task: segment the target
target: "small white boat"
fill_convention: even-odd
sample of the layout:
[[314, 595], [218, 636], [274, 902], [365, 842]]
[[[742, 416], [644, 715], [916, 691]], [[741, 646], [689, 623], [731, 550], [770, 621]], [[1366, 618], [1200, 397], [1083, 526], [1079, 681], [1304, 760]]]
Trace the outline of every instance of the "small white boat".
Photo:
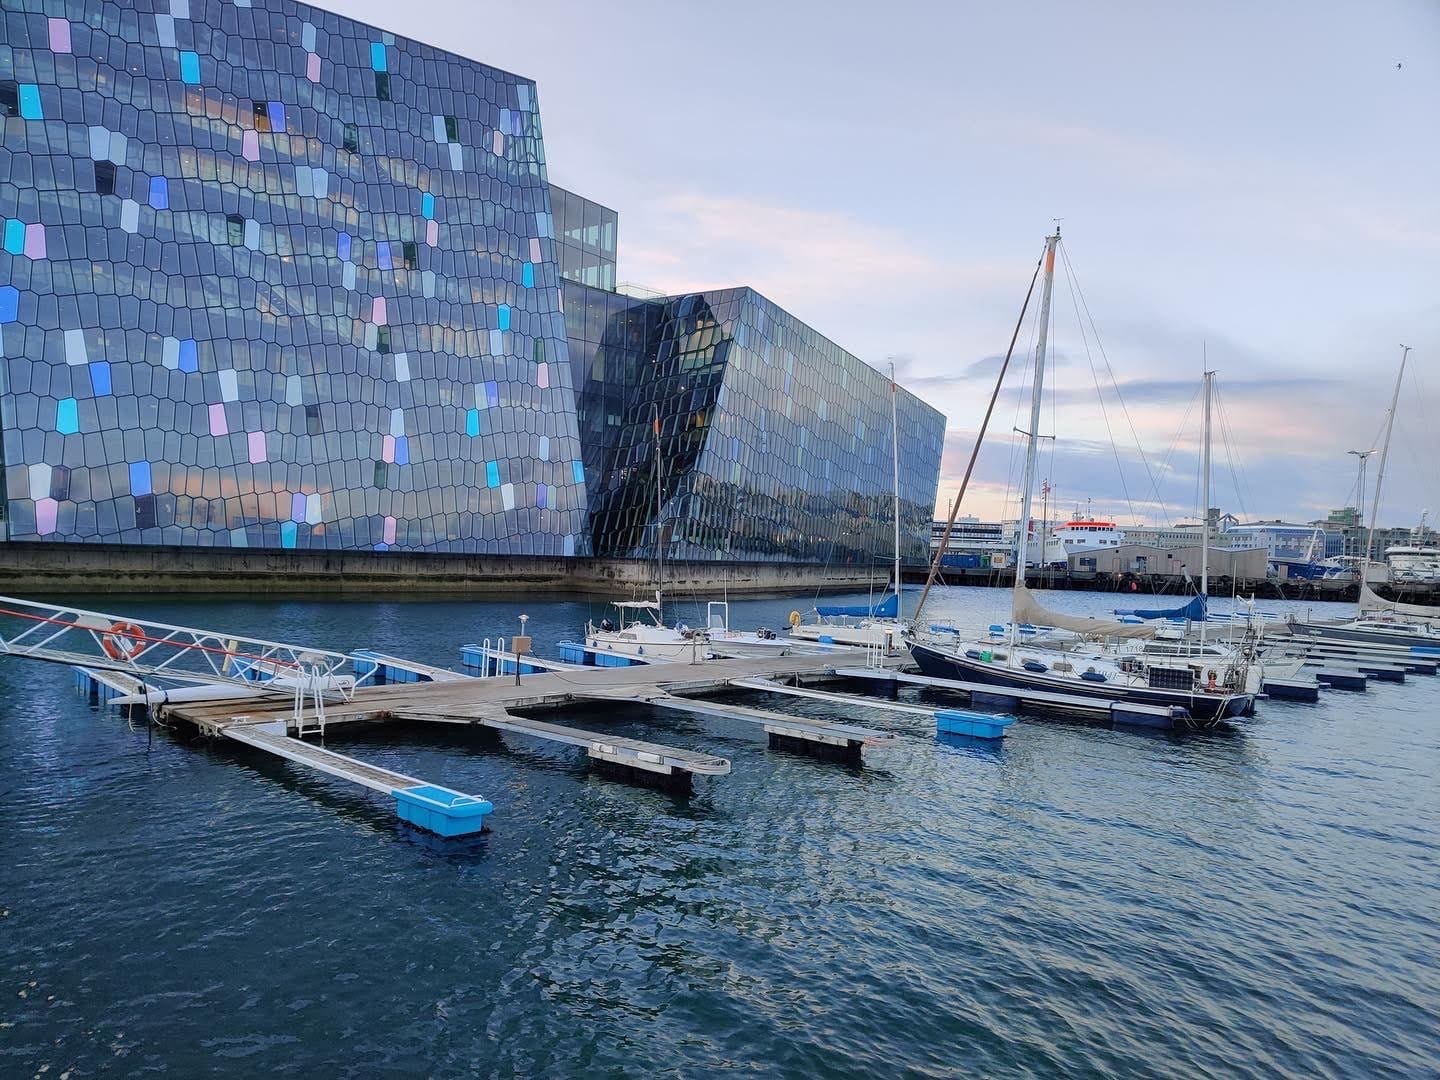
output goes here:
[[585, 640], [588, 647], [595, 650], [657, 661], [697, 662], [712, 659], [712, 653], [707, 632], [680, 624], [672, 628], [663, 625], [661, 603], [657, 601], [613, 601], [618, 614], [616, 623], [606, 618], [599, 626], [587, 620]]
[[797, 610], [791, 613], [789, 634], [792, 639], [809, 643], [829, 646], [878, 647], [890, 652], [903, 648], [902, 635], [905, 628], [898, 618], [898, 595], [892, 593], [878, 605], [817, 605], [812, 613], [814, 621], [805, 621]]

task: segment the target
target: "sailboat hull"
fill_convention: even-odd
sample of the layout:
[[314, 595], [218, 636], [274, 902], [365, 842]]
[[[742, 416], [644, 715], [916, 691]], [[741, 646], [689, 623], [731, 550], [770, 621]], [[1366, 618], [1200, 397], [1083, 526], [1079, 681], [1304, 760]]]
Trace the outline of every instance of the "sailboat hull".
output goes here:
[[1395, 629], [1367, 628], [1344, 625], [1334, 625], [1319, 623], [1304, 623], [1296, 621], [1291, 624], [1291, 631], [1297, 635], [1339, 641], [1414, 648], [1440, 648], [1440, 635], [1425, 630], [1418, 626], [1414, 632], [1408, 632], [1398, 625]]
[[[1079, 679], [1035, 673], [991, 662], [979, 661], [919, 643], [912, 643], [910, 647], [912, 655], [923, 674], [934, 677], [1020, 689], [1042, 690], [1106, 700], [1185, 708], [1193, 720], [1207, 724], [1227, 718], [1248, 715], [1254, 707], [1254, 695], [1225, 693], [1193, 693], [1142, 686], [1089, 683]], [[1187, 723], [1182, 719], [1176, 726], [1183, 728]]]

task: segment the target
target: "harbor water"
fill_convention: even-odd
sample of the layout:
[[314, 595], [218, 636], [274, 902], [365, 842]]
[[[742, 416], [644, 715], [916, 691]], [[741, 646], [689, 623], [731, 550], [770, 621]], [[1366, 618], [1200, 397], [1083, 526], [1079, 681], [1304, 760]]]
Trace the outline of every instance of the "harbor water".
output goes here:
[[[462, 730], [389, 725], [329, 733], [328, 748], [494, 801], [491, 833], [460, 844], [428, 839], [397, 822], [391, 800], [235, 745], [181, 739], [86, 704], [64, 667], [0, 659], [0, 1076], [746, 1076], [1434, 1076], [1440, 1067], [1440, 677], [1323, 694], [1318, 705], [1266, 701], [1231, 732], [1174, 736], [1024, 718], [999, 746], [940, 736], [924, 718], [774, 699], [766, 707], [868, 723], [904, 736], [857, 768], [769, 750], [752, 725], [620, 706], [571, 712], [563, 721], [730, 757], [732, 776], [700, 779], [689, 798], [626, 785], [596, 774], [578, 749]], [[596, 602], [371, 602], [106, 597], [82, 606], [314, 646], [375, 649], [458, 669], [460, 644], [515, 634], [522, 610], [541, 654], [606, 612]], [[1008, 593], [958, 588], [941, 593], [926, 620], [982, 626], [1007, 609]], [[732, 602], [732, 626], [783, 628], [794, 599]], [[1052, 607], [1103, 614], [1123, 598], [1074, 592], [1046, 596]], [[703, 597], [683, 597], [670, 614], [703, 625]], [[1313, 603], [1316, 616], [1351, 610]]]

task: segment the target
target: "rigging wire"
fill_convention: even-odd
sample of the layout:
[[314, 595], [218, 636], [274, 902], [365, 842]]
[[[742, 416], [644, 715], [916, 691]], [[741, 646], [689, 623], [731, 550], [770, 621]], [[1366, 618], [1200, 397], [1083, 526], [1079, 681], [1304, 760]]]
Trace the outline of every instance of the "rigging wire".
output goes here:
[[1221, 434], [1232, 483], [1242, 515], [1246, 518], [1250, 518], [1250, 512], [1247, 507], [1247, 494], [1253, 505], [1253, 494], [1250, 490], [1242, 465], [1238, 464], [1238, 455], [1239, 444], [1230, 422], [1224, 396], [1218, 388], [1219, 379], [1212, 384]]
[[1160, 506], [1164, 505], [1159, 495], [1159, 489], [1134, 424], [1119, 388], [1119, 384], [1109, 360], [1083, 291], [1069, 256], [1067, 247], [1062, 243], [1060, 247], [1067, 274], [1073, 285], [1095, 338], [1097, 346], [1135, 444], [1137, 451], [1150, 483], [1151, 490]]
[[1129, 491], [1128, 483], [1110, 422], [1109, 415], [1094, 362], [1076, 294], [1077, 288], [1071, 265], [1062, 242], [1060, 246], [1066, 272], [1066, 276], [1085, 352], [1097, 395], [1097, 399], [1110, 443], [1124, 497], [1132, 520], [1136, 519], [1134, 504]]
[[[1170, 470], [1170, 462], [1188, 428], [1191, 417], [1203, 391], [1203, 386], [1198, 384], [1187, 405], [1186, 410], [1171, 442], [1157, 468], [1162, 478], [1168, 475]], [[1161, 510], [1168, 509], [1170, 503], [1161, 501]]]

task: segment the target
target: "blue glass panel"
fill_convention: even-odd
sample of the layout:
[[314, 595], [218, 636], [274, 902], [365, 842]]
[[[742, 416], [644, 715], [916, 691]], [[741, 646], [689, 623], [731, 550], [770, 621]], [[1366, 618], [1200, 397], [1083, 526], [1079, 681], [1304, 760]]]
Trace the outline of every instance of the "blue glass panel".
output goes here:
[[498, 310], [498, 328], [502, 331], [509, 330], [511, 326], [511, 310], [508, 305], [500, 304]]
[[408, 449], [408, 436], [400, 436], [395, 439], [395, 462], [399, 465], [404, 465], [409, 464], [410, 460]]
[[284, 521], [280, 523], [280, 535], [282, 548], [291, 549], [296, 548], [298, 530], [298, 526], [296, 522], [292, 521]]
[[499, 405], [498, 384], [496, 381], [487, 381], [484, 385], [485, 389], [486, 407], [495, 407]]
[[151, 494], [152, 490], [151, 466], [149, 461], [129, 462], [130, 493], [134, 496], [141, 496]]
[[278, 101], [269, 101], [267, 110], [272, 131], [282, 133], [286, 131], [286, 122], [285, 105]]
[[297, 522], [304, 521], [306, 514], [307, 502], [307, 498], [305, 494], [297, 492], [292, 494], [290, 514], [291, 518]]
[[43, 116], [40, 96], [38, 86], [33, 84], [21, 84], [18, 88], [19, 107], [21, 117], [28, 120], [42, 120]]
[[435, 200], [433, 194], [427, 192], [422, 195], [422, 216], [427, 219], [433, 219], [435, 210]]
[[13, 255], [21, 255], [24, 250], [24, 238], [25, 230], [24, 223], [16, 219], [9, 219], [5, 221], [3, 250]]
[[537, 485], [536, 504], [538, 508], [547, 508], [547, 486], [542, 483]]
[[572, 460], [572, 473], [575, 484], [584, 484], [585, 480], [585, 475], [582, 461], [578, 460]]
[[466, 415], [466, 434], [474, 438], [480, 434], [480, 414], [478, 409], [469, 409]]
[[387, 62], [385, 45], [380, 42], [372, 42], [370, 48], [372, 69], [377, 72], [383, 72], [387, 71]]
[[341, 232], [338, 236], [337, 243], [337, 257], [343, 261], [348, 261], [351, 257], [351, 249], [352, 239], [349, 233], [345, 232]]
[[62, 434], [76, 434], [79, 430], [78, 410], [76, 399], [67, 397], [57, 402], [56, 423], [56, 431]]
[[200, 64], [198, 55], [192, 51], [181, 51], [180, 56], [180, 75], [183, 82], [194, 85], [200, 82]]
[[497, 488], [500, 484], [498, 461], [491, 460], [486, 462], [486, 472], [487, 486], [490, 488]]
[[526, 288], [533, 288], [535, 278], [534, 271], [534, 263], [527, 262], [523, 265], [522, 274], [522, 286]]
[[96, 361], [89, 365], [93, 394], [98, 397], [111, 394], [111, 371], [110, 364], [106, 361]]
[[198, 361], [197, 344], [194, 339], [181, 339], [179, 350], [179, 370], [186, 373], [192, 373], [198, 370]]
[[151, 178], [149, 193], [149, 205], [156, 209], [168, 209], [168, 183], [166, 178], [162, 176], [157, 176]]
[[0, 324], [12, 322], [18, 318], [18, 309], [19, 291], [13, 285], [0, 286]]
[[392, 269], [392, 258], [391, 247], [388, 242], [380, 242], [377, 246], [377, 261], [379, 269], [384, 270], [388, 270]]

